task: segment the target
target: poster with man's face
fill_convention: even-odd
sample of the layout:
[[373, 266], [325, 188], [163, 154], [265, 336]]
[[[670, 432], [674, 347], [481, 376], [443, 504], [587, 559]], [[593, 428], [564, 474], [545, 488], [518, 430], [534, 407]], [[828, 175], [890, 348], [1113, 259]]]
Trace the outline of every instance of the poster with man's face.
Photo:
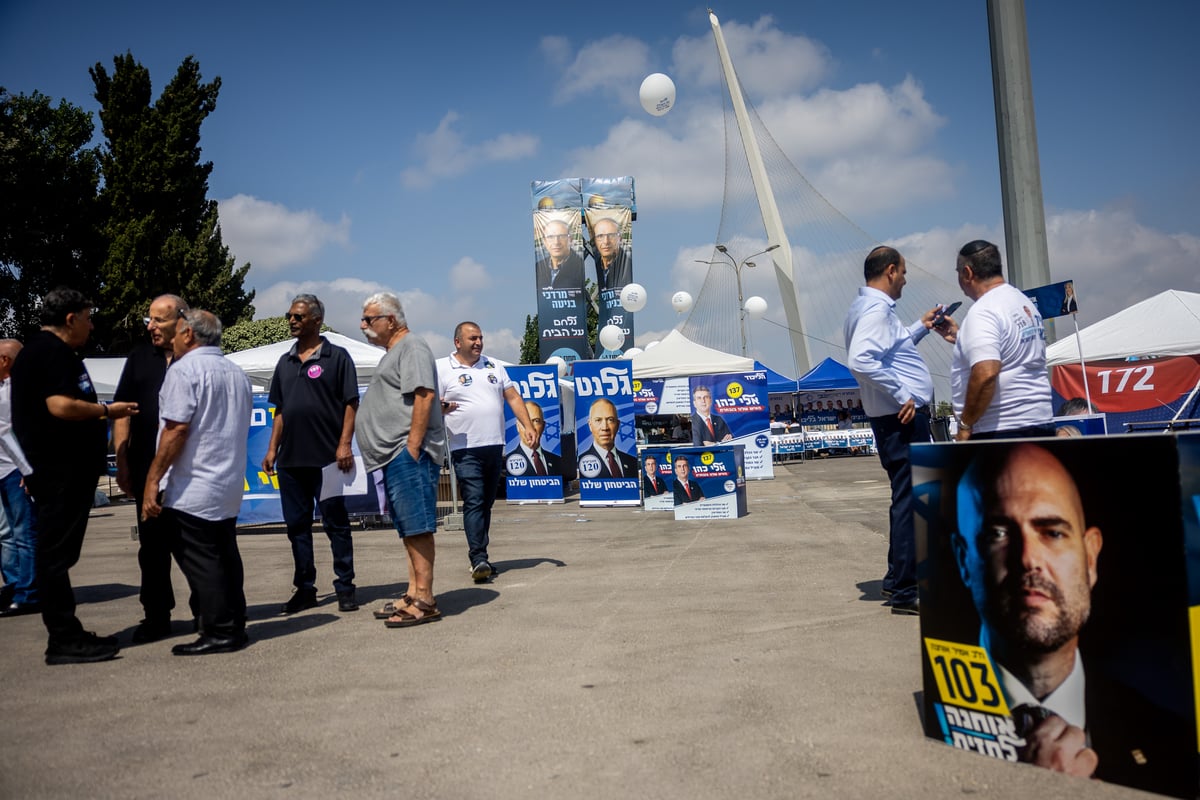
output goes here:
[[1189, 596], [1181, 508], [1181, 470], [1174, 437], [1126, 436], [913, 445], [911, 452], [918, 546], [926, 734], [958, 748], [1006, 760], [1029, 762], [1075, 774], [1175, 796], [1195, 796], [1197, 787], [1197, 736], [1189, 628]]

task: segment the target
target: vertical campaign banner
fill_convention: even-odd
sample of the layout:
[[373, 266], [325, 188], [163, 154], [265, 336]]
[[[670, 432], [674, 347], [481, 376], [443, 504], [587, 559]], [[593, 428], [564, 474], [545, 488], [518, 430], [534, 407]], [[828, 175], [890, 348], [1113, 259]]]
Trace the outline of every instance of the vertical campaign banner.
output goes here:
[[756, 479], [774, 478], [770, 436], [770, 421], [767, 405], [768, 389], [766, 372], [752, 372], [690, 377], [692, 446], [735, 444], [744, 446], [745, 477]]
[[673, 506], [676, 520], [736, 519], [748, 514], [744, 462], [744, 446], [728, 444], [708, 447], [672, 447], [669, 454], [673, 476]]
[[915, 444], [911, 448], [914, 513], [917, 540], [925, 734], [951, 746], [1005, 761], [1033, 763], [1071, 740], [1073, 758], [1087, 742], [1090, 758], [1076, 762], [1088, 777], [1174, 797], [1197, 796], [1196, 619], [1200, 557], [1194, 535], [1197, 462], [1186, 438], [1161, 435]]
[[575, 364], [574, 374], [575, 394], [576, 451], [580, 490], [580, 505], [640, 505], [639, 462], [635, 456], [636, 444], [632, 382], [632, 366], [627, 360], [613, 361], [582, 361]]
[[635, 214], [633, 177], [615, 178], [586, 178], [581, 181], [581, 193], [589, 236], [588, 248], [593, 261], [599, 311], [598, 330], [612, 324], [624, 331], [625, 339], [620, 351], [603, 351], [599, 358], [615, 358], [633, 345], [635, 334], [632, 315], [623, 308], [620, 301], [620, 290], [633, 281], [632, 224]]
[[634, 379], [632, 384], [635, 412], [635, 416], [652, 416], [660, 414], [660, 409], [665, 378], [649, 378], [647, 379]]
[[563, 485], [561, 451], [561, 413], [557, 369], [552, 366], [506, 366], [506, 371], [521, 395], [534, 430], [536, 440], [532, 448], [521, 439], [518, 422], [510, 407], [505, 403], [505, 441], [506, 498], [508, 503], [563, 503]]
[[584, 248], [580, 207], [580, 182], [577, 178], [551, 181], [533, 181], [531, 188], [534, 203], [533, 220], [535, 260], [535, 288], [538, 312], [539, 352], [543, 362], [552, 356], [559, 356], [569, 363], [578, 359], [591, 357], [591, 349], [587, 339], [587, 299], [584, 288]]
[[283, 522], [283, 518], [277, 476], [271, 476], [262, 470], [261, 465], [269, 444], [274, 418], [274, 406], [268, 402], [268, 394], [254, 394], [247, 446], [247, 462], [245, 468], [243, 499], [238, 514], [238, 524], [249, 525]]

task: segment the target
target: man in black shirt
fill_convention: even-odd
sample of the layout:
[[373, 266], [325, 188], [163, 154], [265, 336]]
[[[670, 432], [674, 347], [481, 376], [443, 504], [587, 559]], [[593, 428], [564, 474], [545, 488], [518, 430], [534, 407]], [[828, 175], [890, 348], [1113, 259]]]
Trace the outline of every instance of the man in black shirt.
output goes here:
[[75, 614], [75, 599], [67, 572], [78, 560], [99, 477], [106, 468], [107, 418], [121, 419], [138, 413], [137, 404], [128, 402], [99, 403], [89, 375], [77, 351], [86, 343], [92, 328], [91, 301], [75, 289], [57, 288], [43, 298], [40, 313], [42, 329], [31, 336], [12, 365], [13, 430], [34, 471], [25, 480], [38, 512], [36, 572], [41, 599], [43, 620], [50, 636], [45, 656], [47, 664], [92, 662], [114, 658], [119, 650], [115, 637], [99, 637], [83, 629]]
[[[150, 305], [146, 325], [152, 341], [137, 344], [128, 356], [114, 395], [114, 400], [136, 402], [140, 412], [137, 416], [113, 421], [113, 443], [116, 456], [118, 486], [141, 507], [146, 477], [155, 454], [159, 420], [158, 397], [167, 369], [173, 358], [173, 344], [178, 318], [189, 307], [179, 296], [168, 294], [155, 298]], [[169, 531], [160, 518], [139, 519], [138, 527], [139, 543], [138, 560], [141, 573], [140, 599], [145, 617], [133, 633], [133, 641], [138, 644], [156, 641], [170, 634], [170, 616], [175, 604], [171, 578], [171, 561], [174, 544]]]
[[355, 594], [352, 538], [343, 496], [337, 495], [321, 500], [322, 468], [334, 462], [346, 473], [355, 468], [351, 445], [358, 402], [357, 373], [348, 351], [330, 343], [319, 334], [324, 315], [324, 304], [312, 294], [300, 294], [293, 301], [286, 317], [296, 344], [278, 361], [269, 392], [269, 400], [275, 407], [271, 437], [262, 465], [268, 475], [277, 473], [281, 504], [295, 563], [294, 580], [295, 592], [281, 610], [286, 615], [317, 606], [312, 531], [314, 500], [319, 508], [323, 527], [330, 540], [339, 611], [348, 612], [358, 609]]

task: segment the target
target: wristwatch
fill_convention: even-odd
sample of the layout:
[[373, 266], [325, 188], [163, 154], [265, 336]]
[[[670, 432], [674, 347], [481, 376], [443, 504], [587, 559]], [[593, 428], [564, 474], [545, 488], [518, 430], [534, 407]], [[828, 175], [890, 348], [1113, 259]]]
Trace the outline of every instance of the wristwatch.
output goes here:
[[100, 420], [104, 420], [108, 418], [109, 408], [108, 404], [102, 400], [98, 402], [101, 408], [101, 414], [99, 418]]
[[972, 426], [966, 423], [959, 417], [958, 424], [959, 428], [968, 431], [972, 430]]

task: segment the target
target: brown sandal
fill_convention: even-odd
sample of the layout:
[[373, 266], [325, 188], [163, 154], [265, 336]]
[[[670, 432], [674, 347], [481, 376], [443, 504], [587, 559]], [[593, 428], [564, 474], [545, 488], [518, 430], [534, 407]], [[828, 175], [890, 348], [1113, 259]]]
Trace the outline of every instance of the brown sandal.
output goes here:
[[421, 612], [420, 616], [414, 615], [398, 608], [390, 618], [385, 621], [385, 626], [389, 628], [402, 628], [436, 621], [440, 619], [442, 615], [435, 603], [431, 604], [416, 598], [409, 598], [409, 606]]
[[395, 615], [400, 608], [412, 604], [412, 598], [406, 593], [400, 597], [398, 601], [389, 601], [381, 608], [373, 612], [374, 618], [378, 620], [385, 620]]

